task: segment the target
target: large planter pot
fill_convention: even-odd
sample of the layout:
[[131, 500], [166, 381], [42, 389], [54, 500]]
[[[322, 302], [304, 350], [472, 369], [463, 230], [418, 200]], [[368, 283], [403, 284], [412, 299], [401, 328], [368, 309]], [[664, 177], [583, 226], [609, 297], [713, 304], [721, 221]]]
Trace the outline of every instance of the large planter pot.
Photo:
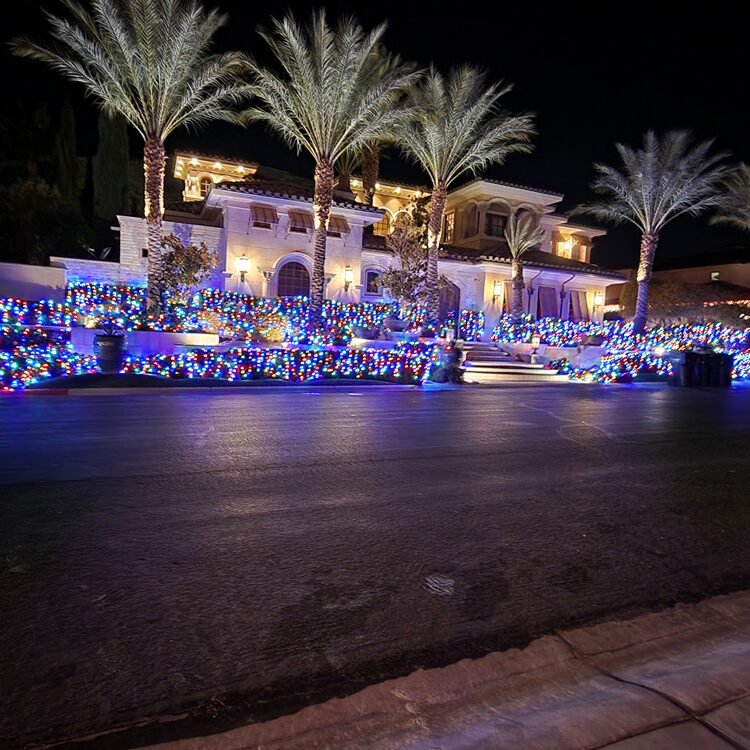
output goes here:
[[384, 321], [384, 325], [392, 331], [404, 331], [409, 325], [409, 321], [398, 318], [386, 318]]
[[121, 335], [115, 335], [97, 334], [94, 338], [94, 352], [98, 363], [102, 373], [115, 373], [119, 371], [122, 366], [125, 352], [125, 338]]

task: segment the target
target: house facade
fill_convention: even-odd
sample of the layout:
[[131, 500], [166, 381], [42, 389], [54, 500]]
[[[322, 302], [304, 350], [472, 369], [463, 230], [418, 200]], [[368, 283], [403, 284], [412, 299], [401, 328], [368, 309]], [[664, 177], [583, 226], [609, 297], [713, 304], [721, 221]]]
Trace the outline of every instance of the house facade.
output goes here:
[[[606, 287], [623, 281], [622, 275], [590, 263], [592, 241], [605, 234], [603, 230], [572, 223], [554, 211], [563, 195], [479, 177], [449, 192], [445, 215], [439, 269], [449, 282], [444, 292], [446, 307], [484, 311], [488, 336], [497, 317], [510, 306], [510, 256], [502, 233], [511, 214], [530, 214], [545, 234], [541, 245], [526, 255], [524, 310], [534, 316], [601, 320]], [[283, 296], [309, 293], [313, 253], [312, 185], [278, 178], [267, 179], [254, 163], [180, 152], [176, 154], [174, 176], [184, 181], [183, 203], [165, 212], [163, 231], [176, 233], [184, 242], [204, 242], [219, 254], [220, 265], [206, 285], [257, 296]], [[328, 230], [325, 297], [348, 302], [389, 300], [379, 281], [380, 274], [395, 261], [385, 239], [401, 215], [410, 214], [416, 198], [427, 196], [426, 188], [383, 181], [377, 184], [372, 208], [364, 204], [361, 179], [353, 178], [350, 193], [336, 192]], [[146, 224], [140, 217], [119, 216], [120, 263], [54, 258], [53, 265], [65, 266], [69, 279], [97, 280], [127, 283], [144, 283], [147, 271]]]

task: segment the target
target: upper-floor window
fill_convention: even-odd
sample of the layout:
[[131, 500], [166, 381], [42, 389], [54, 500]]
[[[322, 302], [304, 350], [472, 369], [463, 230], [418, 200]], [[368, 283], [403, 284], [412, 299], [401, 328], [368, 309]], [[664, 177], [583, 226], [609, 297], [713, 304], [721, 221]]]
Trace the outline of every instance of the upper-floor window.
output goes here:
[[388, 212], [384, 212], [381, 219], [373, 225], [373, 234], [380, 236], [386, 236], [390, 234], [391, 228], [390, 216], [389, 216]]
[[289, 231], [292, 232], [304, 233], [311, 232], [314, 227], [313, 217], [311, 213], [307, 212], [290, 210], [288, 213], [289, 217]]
[[493, 213], [487, 213], [485, 216], [485, 225], [484, 232], [486, 236], [502, 237], [506, 226], [507, 217], [501, 214]]
[[199, 182], [200, 193], [202, 197], [207, 196], [213, 184], [212, 178], [206, 177], [202, 177]]
[[333, 237], [341, 237], [344, 235], [349, 233], [349, 225], [345, 218], [338, 216], [330, 216], [327, 231], [327, 235]]
[[455, 224], [455, 212], [450, 212], [444, 216], [443, 223], [443, 242], [447, 244], [453, 242], [454, 238]]
[[569, 238], [564, 240], [558, 240], [556, 243], [556, 253], [559, 257], [568, 258], [572, 258], [572, 252], [574, 243], [572, 239]]

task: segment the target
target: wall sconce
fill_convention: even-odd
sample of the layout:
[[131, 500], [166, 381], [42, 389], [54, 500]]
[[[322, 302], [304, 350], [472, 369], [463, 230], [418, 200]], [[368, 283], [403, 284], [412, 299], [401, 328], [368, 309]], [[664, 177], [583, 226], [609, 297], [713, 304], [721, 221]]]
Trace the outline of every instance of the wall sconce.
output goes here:
[[599, 309], [602, 307], [604, 299], [603, 294], [600, 290], [594, 294], [594, 308]]
[[533, 334], [531, 338], [531, 345], [533, 349], [533, 354], [536, 354], [541, 344], [541, 338], [539, 334]]
[[343, 276], [344, 280], [344, 290], [348, 291], [350, 286], [353, 282], [354, 277], [353, 270], [351, 266], [346, 266], [344, 270]]
[[493, 283], [493, 295], [492, 300], [493, 304], [497, 304], [501, 298], [503, 294], [503, 281], [498, 280]]
[[245, 276], [250, 270], [250, 260], [247, 255], [243, 253], [243, 254], [236, 259], [236, 269], [240, 275], [240, 280], [243, 284], [245, 280]]

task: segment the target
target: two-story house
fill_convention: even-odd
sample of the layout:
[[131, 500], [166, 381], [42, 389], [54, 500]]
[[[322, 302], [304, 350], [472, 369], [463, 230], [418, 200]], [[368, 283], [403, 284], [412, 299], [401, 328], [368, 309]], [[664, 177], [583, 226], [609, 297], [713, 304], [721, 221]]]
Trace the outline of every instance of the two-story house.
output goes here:
[[[564, 196], [552, 192], [478, 177], [450, 191], [445, 213], [439, 271], [450, 281], [443, 293], [446, 310], [458, 307], [485, 311], [488, 333], [500, 313], [510, 308], [510, 255], [502, 233], [512, 213], [529, 213], [544, 231], [544, 241], [525, 256], [525, 310], [535, 316], [553, 316], [568, 319], [601, 319], [606, 286], [622, 282], [622, 275], [590, 263], [593, 240], [606, 234], [603, 230], [570, 222], [554, 210]], [[220, 265], [207, 285], [262, 297], [309, 294], [313, 251], [312, 184], [262, 167], [252, 162], [180, 152], [175, 157], [174, 176], [184, 181], [183, 202], [165, 212], [164, 233], [174, 232], [185, 241], [206, 243], [220, 255]], [[383, 180], [377, 184], [372, 208], [363, 204], [361, 179], [352, 179], [352, 193], [336, 193], [328, 231], [326, 266], [326, 297], [350, 302], [388, 299], [378, 276], [395, 261], [384, 240], [401, 214], [410, 213], [414, 199], [428, 195], [426, 188]], [[53, 263], [67, 267], [69, 278], [137, 283], [145, 282], [147, 265], [145, 220], [136, 217], [120, 216], [120, 263], [57, 258]]]

